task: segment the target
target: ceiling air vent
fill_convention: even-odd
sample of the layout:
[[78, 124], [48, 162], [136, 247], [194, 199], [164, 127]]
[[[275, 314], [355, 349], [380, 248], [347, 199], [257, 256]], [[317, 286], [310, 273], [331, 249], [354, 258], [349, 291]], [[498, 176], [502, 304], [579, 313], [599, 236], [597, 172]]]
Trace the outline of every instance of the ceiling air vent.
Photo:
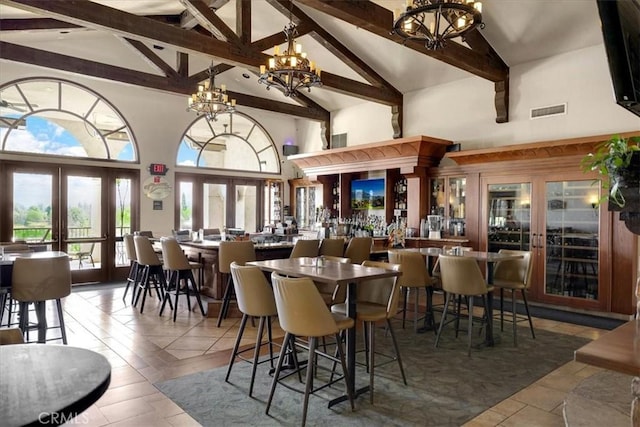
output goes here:
[[567, 107], [567, 103], [557, 105], [534, 108], [530, 110], [530, 119], [535, 119], [553, 116], [562, 115], [566, 114]]

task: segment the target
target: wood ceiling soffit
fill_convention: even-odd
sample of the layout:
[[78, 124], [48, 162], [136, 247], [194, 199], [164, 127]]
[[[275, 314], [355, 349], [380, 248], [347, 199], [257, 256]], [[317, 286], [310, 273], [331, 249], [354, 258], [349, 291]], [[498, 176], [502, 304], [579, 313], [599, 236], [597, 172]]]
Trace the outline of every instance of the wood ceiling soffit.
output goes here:
[[415, 173], [417, 168], [427, 168], [437, 165], [446, 152], [446, 147], [453, 142], [425, 136], [419, 136], [375, 143], [358, 145], [350, 147], [332, 149], [319, 152], [299, 154], [287, 157], [303, 170], [306, 175], [314, 176], [339, 173], [400, 168], [403, 173]]
[[[90, 76], [148, 88], [161, 90], [178, 94], [190, 95], [193, 91], [193, 85], [188, 85], [160, 76], [78, 58], [0, 41], [0, 56], [8, 60]], [[269, 111], [296, 116], [318, 121], [329, 121], [329, 113], [325, 111], [318, 111], [312, 108], [302, 107], [278, 101], [228, 91], [229, 96], [237, 100], [237, 104]]]
[[185, 6], [194, 16], [200, 25], [208, 29], [213, 34], [222, 34], [225, 39], [229, 42], [237, 44], [240, 44], [240, 39], [237, 35], [231, 28], [227, 26], [225, 22], [201, 0], [181, 0], [181, 4]]
[[[575, 156], [579, 155], [583, 156], [595, 150], [597, 145], [609, 139], [612, 135], [599, 135], [592, 136], [559, 140], [510, 145], [484, 149], [466, 150], [446, 153], [445, 157], [452, 159], [460, 166], [484, 163], [523, 160], [529, 161], [532, 160], [549, 159], [568, 156]], [[632, 131], [634, 132], [620, 133], [622, 137], [640, 136], [640, 131]]]
[[160, 23], [152, 19], [141, 17], [85, 0], [56, 1], [40, 0], [0, 0], [0, 4], [9, 6], [94, 29], [112, 31], [124, 37], [162, 43], [177, 50], [219, 58], [236, 65], [258, 68], [265, 60], [266, 55], [247, 49], [238, 49], [235, 45], [190, 31]]
[[134, 48], [141, 58], [153, 68], [163, 73], [167, 77], [171, 79], [179, 79], [180, 75], [168, 64], [158, 56], [155, 52], [140, 41], [127, 38], [124, 38], [128, 45]]

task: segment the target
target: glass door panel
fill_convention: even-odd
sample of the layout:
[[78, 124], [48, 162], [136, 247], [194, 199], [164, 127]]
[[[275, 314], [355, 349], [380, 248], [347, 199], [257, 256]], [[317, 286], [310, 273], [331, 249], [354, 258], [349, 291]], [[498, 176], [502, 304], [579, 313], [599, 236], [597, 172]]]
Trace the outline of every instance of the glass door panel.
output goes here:
[[193, 229], [193, 183], [182, 181], [178, 183], [180, 199], [179, 224], [179, 229], [182, 230], [189, 229], [189, 230]]
[[131, 233], [132, 209], [132, 202], [131, 198], [132, 192], [132, 179], [126, 178], [116, 178], [116, 187], [115, 230], [115, 263], [116, 267], [123, 267], [129, 265], [129, 261], [126, 255], [123, 244], [123, 235]]
[[258, 221], [258, 203], [257, 199], [258, 193], [258, 187], [255, 185], [241, 185], [235, 184], [235, 228], [241, 229], [248, 233], [255, 233]]
[[583, 181], [555, 181], [546, 183], [546, 213], [545, 217], [546, 247], [545, 294], [594, 300], [598, 300], [599, 252], [598, 248], [600, 215], [596, 204], [599, 199], [598, 188], [591, 185], [591, 180]]
[[102, 247], [101, 243], [104, 239], [103, 221], [102, 190], [103, 179], [98, 176], [88, 176], [66, 175], [66, 203], [63, 223], [66, 227], [65, 250], [70, 256], [72, 270], [93, 269], [100, 269], [102, 261]]
[[50, 243], [57, 235], [54, 229], [54, 224], [57, 224], [57, 215], [53, 198], [53, 175], [49, 173], [26, 173], [16, 172], [12, 174], [13, 182], [13, 189], [12, 241], [24, 241], [30, 244], [42, 243], [47, 249], [51, 249]]
[[488, 250], [494, 252], [504, 249], [523, 250], [529, 250], [530, 246], [531, 218], [531, 183], [511, 183], [507, 184], [488, 184]]
[[466, 227], [465, 222], [465, 214], [466, 178], [449, 178], [449, 212], [448, 216], [449, 222], [448, 227], [450, 236], [464, 236]]
[[226, 215], [227, 189], [227, 185], [223, 184], [205, 183], [203, 186], [203, 228], [217, 228], [221, 230], [225, 229], [227, 224]]

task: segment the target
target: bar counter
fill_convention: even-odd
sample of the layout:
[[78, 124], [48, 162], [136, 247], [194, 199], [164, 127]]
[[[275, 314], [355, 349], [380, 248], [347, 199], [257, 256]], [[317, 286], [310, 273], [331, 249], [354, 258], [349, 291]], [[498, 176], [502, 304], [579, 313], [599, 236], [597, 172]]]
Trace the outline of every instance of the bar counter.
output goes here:
[[[224, 292], [224, 282], [218, 266], [218, 249], [221, 241], [206, 241], [199, 242], [186, 241], [179, 243], [190, 260], [201, 262], [204, 266], [203, 284], [201, 284], [202, 294], [221, 300]], [[288, 258], [294, 245], [292, 242], [280, 242], [276, 243], [255, 243], [256, 260], [263, 260], [283, 258]]]

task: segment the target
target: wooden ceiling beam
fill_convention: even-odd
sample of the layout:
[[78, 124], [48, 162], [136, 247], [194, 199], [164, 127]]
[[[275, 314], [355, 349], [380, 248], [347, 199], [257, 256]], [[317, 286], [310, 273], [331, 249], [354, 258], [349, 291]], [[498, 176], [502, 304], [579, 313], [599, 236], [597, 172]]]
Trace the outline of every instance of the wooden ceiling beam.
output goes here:
[[4, 32], [15, 31], [56, 30], [78, 29], [83, 27], [56, 19], [46, 18], [33, 18], [31, 19], [0, 19], [0, 31]]
[[508, 66], [497, 57], [473, 50], [454, 42], [448, 43], [443, 49], [433, 50], [426, 49], [423, 44], [415, 41], [405, 41], [401, 38], [391, 34], [393, 23], [393, 12], [370, 1], [360, 0], [356, 1], [332, 0], [295, 0], [301, 3], [356, 26], [367, 30], [375, 34], [398, 43], [403, 44], [409, 48], [491, 81], [495, 82], [504, 81], [508, 74]]
[[236, 33], [219, 17], [201, 0], [181, 0], [181, 2], [186, 8], [195, 17], [199, 24], [214, 34], [222, 34], [222, 35], [226, 41], [239, 44], [240, 40]]
[[206, 55], [215, 58], [221, 58], [230, 63], [246, 67], [259, 68], [260, 64], [265, 63], [265, 55], [250, 49], [239, 49], [236, 45], [218, 40], [187, 30], [166, 25], [149, 18], [141, 17], [86, 0], [51, 1], [45, 0], [0, 0], [2, 4], [89, 28], [113, 32], [124, 37], [146, 41], [161, 43], [180, 51], [192, 54]]
[[328, 72], [322, 71], [321, 75], [322, 87], [328, 90], [382, 104], [392, 106], [397, 105], [402, 103], [402, 98], [384, 88], [377, 87], [364, 83], [333, 74]]
[[[284, 31], [280, 31], [264, 38], [251, 43], [251, 47], [256, 50], [261, 52], [267, 49], [271, 48], [276, 45], [280, 45], [286, 42], [286, 37]], [[301, 22], [297, 27], [298, 35], [301, 36], [308, 34], [312, 31], [311, 25], [306, 22]]]
[[[131, 85], [161, 90], [177, 94], [190, 95], [193, 91], [193, 86], [184, 79], [169, 79], [169, 78], [78, 58], [0, 41], [0, 51], [2, 59], [48, 68], [119, 82]], [[319, 111], [315, 109], [234, 92], [228, 92], [230, 96], [238, 100], [236, 104], [323, 122], [328, 122], [330, 118], [326, 110]]]
[[401, 98], [402, 94], [383, 78], [365, 62], [318, 24], [302, 10], [295, 5], [291, 6], [290, 0], [267, 0], [273, 7], [283, 14], [288, 16], [289, 11], [302, 22], [304, 22], [311, 26], [311, 35], [315, 39], [335, 56], [367, 80], [370, 84], [381, 87], [385, 87], [391, 92], [396, 92]]
[[178, 73], [168, 64], [163, 60], [154, 52], [143, 43], [137, 40], [126, 38], [123, 39], [128, 43], [128, 45], [134, 48], [141, 58], [153, 68], [163, 73], [168, 78], [176, 79], [180, 77]]
[[[181, 14], [180, 19], [180, 27], [184, 29], [192, 29], [196, 27], [199, 23], [195, 16], [187, 9]], [[230, 0], [208, 0], [208, 7], [213, 10], [216, 10], [225, 5]], [[219, 38], [223, 37], [221, 33], [215, 36]]]
[[251, 17], [251, 0], [236, 0], [236, 32], [240, 38], [240, 42], [245, 45], [250, 45], [252, 38], [252, 32], [251, 28], [252, 24]]

